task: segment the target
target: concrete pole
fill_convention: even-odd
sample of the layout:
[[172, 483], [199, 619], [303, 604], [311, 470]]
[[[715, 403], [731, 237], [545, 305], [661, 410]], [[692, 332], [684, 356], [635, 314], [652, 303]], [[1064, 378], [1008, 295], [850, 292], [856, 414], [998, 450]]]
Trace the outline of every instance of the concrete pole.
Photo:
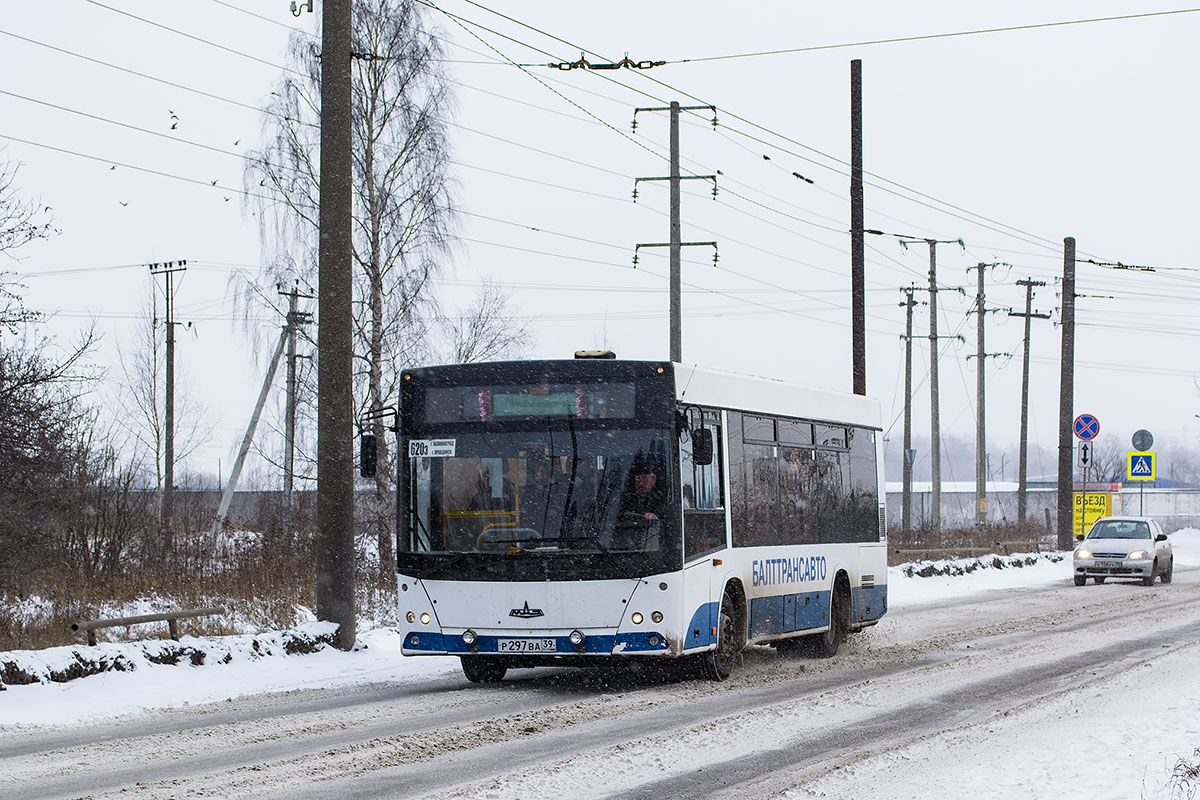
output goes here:
[[862, 132], [862, 65], [860, 59], [851, 60], [851, 244], [852, 276], [852, 363], [853, 393], [859, 395], [866, 395], [865, 332], [865, 264]]
[[941, 474], [940, 451], [940, 427], [938, 361], [937, 308], [936, 255], [936, 241], [928, 240], [930, 258], [929, 279], [930, 314], [929, 338], [930, 344], [930, 385], [931, 407], [931, 507], [930, 511], [931, 529], [935, 532], [941, 532]]
[[681, 208], [679, 122], [680, 104], [674, 101], [669, 106], [670, 131], [669, 136], [670, 159], [669, 176], [670, 198], [670, 242], [669, 247], [670, 269], [670, 307], [669, 311], [670, 327], [670, 357], [673, 362], [682, 363], [681, 335]]
[[912, 422], [911, 418], [912, 402], [912, 338], [914, 298], [914, 288], [905, 289], [906, 299], [903, 304], [906, 309], [905, 358], [905, 392], [903, 434], [903, 477], [902, 500], [902, 531], [906, 534], [911, 533], [913, 458], [911, 436]]
[[325, 0], [323, 7], [321, 85], [318, 335], [317, 516], [316, 579], [317, 616], [339, 625], [333, 642], [341, 649], [350, 650], [356, 641], [354, 574], [352, 339], [352, 189], [353, 173], [351, 37], [352, 0]]
[[985, 331], [985, 264], [981, 263], [977, 265], [977, 294], [976, 303], [977, 325], [977, 415], [976, 438], [976, 527], [985, 527], [987, 522], [986, 469], [985, 387], [986, 370]]
[[1064, 240], [1063, 284], [1062, 291], [1060, 381], [1057, 522], [1057, 545], [1060, 550], [1071, 550], [1073, 539], [1073, 467], [1072, 463], [1074, 338], [1075, 316], [1074, 312], [1075, 294], [1075, 238], [1067, 236]]

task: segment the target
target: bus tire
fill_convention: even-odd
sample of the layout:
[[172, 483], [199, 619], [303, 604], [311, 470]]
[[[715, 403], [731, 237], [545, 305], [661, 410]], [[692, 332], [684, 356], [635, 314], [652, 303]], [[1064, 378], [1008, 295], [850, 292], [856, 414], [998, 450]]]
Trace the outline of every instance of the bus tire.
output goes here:
[[461, 665], [465, 676], [471, 683], [493, 683], [500, 682], [504, 677], [508, 668], [506, 663], [498, 657], [472, 655], [470, 656], [460, 656]]
[[847, 598], [843, 597], [844, 592], [839, 584], [835, 584], [831, 599], [829, 628], [824, 633], [809, 637], [813, 655], [818, 658], [831, 658], [837, 654], [846, 631], [846, 621], [844, 617], [848, 610]]
[[704, 653], [703, 664], [705, 676], [714, 681], [720, 682], [726, 680], [731, 674], [742, 645], [740, 630], [740, 617], [736, 602], [731, 592], [727, 588], [723, 594], [719, 612], [717, 630], [717, 643], [714, 649]]

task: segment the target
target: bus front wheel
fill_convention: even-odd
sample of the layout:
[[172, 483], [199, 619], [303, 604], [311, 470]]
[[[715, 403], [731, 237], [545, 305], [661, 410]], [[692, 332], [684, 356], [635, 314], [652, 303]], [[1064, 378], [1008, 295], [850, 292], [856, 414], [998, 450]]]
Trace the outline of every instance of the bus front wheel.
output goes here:
[[730, 676], [741, 648], [741, 637], [739, 631], [739, 619], [733, 596], [727, 589], [723, 594], [718, 617], [716, 648], [704, 654], [704, 670], [707, 677], [715, 681], [724, 681]]
[[507, 666], [501, 658], [477, 655], [460, 657], [462, 668], [467, 679], [473, 683], [493, 683], [501, 681], [507, 672]]

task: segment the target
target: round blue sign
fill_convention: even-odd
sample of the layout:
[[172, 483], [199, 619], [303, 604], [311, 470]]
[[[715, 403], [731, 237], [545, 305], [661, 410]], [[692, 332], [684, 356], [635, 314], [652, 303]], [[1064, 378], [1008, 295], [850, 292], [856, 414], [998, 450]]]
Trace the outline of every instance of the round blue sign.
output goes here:
[[1097, 436], [1100, 430], [1100, 426], [1097, 418], [1089, 414], [1080, 414], [1074, 421], [1074, 435], [1078, 438], [1085, 441], [1091, 440]]

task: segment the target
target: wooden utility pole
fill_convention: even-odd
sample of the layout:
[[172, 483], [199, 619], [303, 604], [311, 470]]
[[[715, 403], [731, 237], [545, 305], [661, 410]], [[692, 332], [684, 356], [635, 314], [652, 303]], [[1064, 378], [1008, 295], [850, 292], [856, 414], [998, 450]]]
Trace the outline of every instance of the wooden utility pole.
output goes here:
[[1071, 549], [1073, 540], [1073, 399], [1074, 334], [1075, 321], [1074, 306], [1076, 297], [1075, 290], [1075, 238], [1066, 236], [1064, 243], [1061, 330], [1059, 433], [1058, 448], [1057, 547], [1063, 551]]
[[317, 617], [339, 624], [333, 643], [341, 649], [350, 650], [356, 641], [354, 590], [353, 440], [352, 245], [353, 118], [351, 57], [352, 0], [324, 0], [322, 17], [319, 246], [318, 337], [317, 507], [316, 584]]
[[1032, 312], [1032, 294], [1034, 286], [1046, 286], [1045, 282], [1029, 279], [1017, 280], [1017, 284], [1026, 288], [1025, 313], [1009, 312], [1009, 316], [1024, 318], [1023, 363], [1020, 415], [1018, 481], [1018, 524], [1025, 525], [1027, 512], [1027, 449], [1029, 377], [1031, 331], [1031, 322], [1032, 318], [1049, 319], [1050, 314], [1036, 314]]
[[174, 443], [175, 413], [174, 391], [175, 387], [175, 328], [174, 275], [186, 271], [186, 260], [149, 264], [150, 273], [155, 276], [164, 275], [165, 312], [166, 332], [164, 416], [163, 482], [160, 497], [160, 511], [159, 518], [161, 551], [164, 555], [170, 552], [173, 546]]
[[714, 127], [716, 110], [715, 106], [683, 106], [673, 100], [667, 107], [635, 108], [635, 125], [638, 112], [669, 111], [670, 128], [669, 137], [669, 175], [665, 177], [653, 177], [635, 178], [635, 201], [637, 196], [637, 185], [642, 181], [668, 181], [670, 189], [669, 242], [636, 244], [635, 251], [643, 247], [668, 247], [670, 262], [669, 287], [669, 348], [671, 361], [678, 363], [682, 361], [681, 308], [681, 252], [683, 246], [710, 246], [716, 249], [716, 242], [683, 242], [681, 232], [681, 180], [713, 180], [715, 197], [716, 175], [702, 175], [680, 176], [679, 115], [681, 111], [710, 110], [714, 113]]
[[862, 61], [854, 58], [851, 62], [851, 195], [852, 323], [852, 357], [853, 393], [859, 395], [866, 395], [865, 273], [864, 206], [862, 140]]

